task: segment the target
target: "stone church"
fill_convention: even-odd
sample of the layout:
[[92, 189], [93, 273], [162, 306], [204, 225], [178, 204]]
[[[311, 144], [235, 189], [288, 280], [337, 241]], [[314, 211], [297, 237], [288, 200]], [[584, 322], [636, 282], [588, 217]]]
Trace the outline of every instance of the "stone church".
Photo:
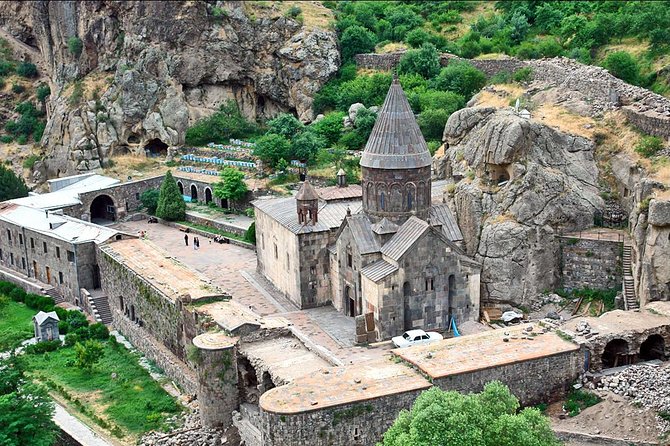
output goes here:
[[374, 322], [372, 339], [379, 340], [387, 339], [411, 328], [446, 330], [453, 319], [458, 323], [479, 318], [480, 265], [464, 253], [461, 247], [463, 237], [453, 215], [443, 199], [444, 182], [431, 182], [431, 157], [404, 92], [398, 81], [394, 79], [361, 158], [362, 185], [347, 186], [340, 171], [337, 186], [317, 189], [306, 180], [295, 197], [254, 201], [256, 220], [258, 270], [298, 307], [307, 308], [330, 304], [349, 316], [365, 315]]

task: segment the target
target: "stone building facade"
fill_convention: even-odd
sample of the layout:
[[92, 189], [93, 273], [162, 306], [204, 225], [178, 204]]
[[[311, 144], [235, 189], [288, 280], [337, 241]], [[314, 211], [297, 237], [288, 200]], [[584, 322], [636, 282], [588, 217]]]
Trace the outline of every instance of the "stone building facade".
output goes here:
[[9, 202], [0, 203], [0, 265], [51, 286], [68, 301], [77, 305], [81, 304], [81, 289], [96, 290], [101, 288], [101, 282], [95, 246], [110, 239], [119, 239], [131, 237], [117, 231], [96, 225], [54, 212], [35, 209]]
[[455, 219], [447, 205], [438, 200], [434, 203], [431, 176], [431, 156], [402, 88], [396, 78], [391, 86], [361, 158], [362, 185], [359, 194], [340, 192], [315, 190], [308, 181], [304, 182], [296, 197], [255, 201], [258, 263], [258, 270], [301, 309], [330, 304], [348, 316], [371, 315], [375, 325], [360, 342], [386, 339], [412, 328], [447, 329], [453, 321], [477, 320], [479, 313], [479, 284], [480, 266], [462, 251], [460, 244], [463, 238]]
[[599, 289], [621, 289], [623, 277], [623, 254], [624, 242], [613, 240], [598, 240], [568, 237], [560, 237], [561, 253], [561, 282], [563, 290], [571, 290], [584, 288]]

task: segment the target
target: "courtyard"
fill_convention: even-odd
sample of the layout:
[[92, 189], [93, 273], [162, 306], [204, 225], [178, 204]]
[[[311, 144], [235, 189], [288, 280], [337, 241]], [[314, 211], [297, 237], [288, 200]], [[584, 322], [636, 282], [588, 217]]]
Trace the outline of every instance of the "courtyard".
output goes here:
[[[256, 256], [254, 251], [232, 244], [222, 244], [216, 243], [205, 237], [200, 237], [200, 250], [193, 249], [193, 234], [186, 234], [175, 228], [159, 224], [150, 224], [145, 221], [130, 221], [115, 224], [113, 228], [132, 234], [139, 235], [143, 230], [148, 240], [167, 252], [173, 257], [202, 274], [227, 293], [232, 295], [233, 299], [261, 316], [268, 318], [280, 317], [289, 321], [300, 337], [316, 345], [319, 349], [324, 350], [333, 361], [340, 364], [350, 364], [382, 357], [388, 354], [392, 347], [390, 342], [376, 344], [366, 347], [354, 345], [355, 326], [354, 319], [337, 312], [332, 306], [301, 310], [281, 294], [263, 277], [256, 272]], [[184, 235], [188, 235], [188, 247], [185, 243]]]

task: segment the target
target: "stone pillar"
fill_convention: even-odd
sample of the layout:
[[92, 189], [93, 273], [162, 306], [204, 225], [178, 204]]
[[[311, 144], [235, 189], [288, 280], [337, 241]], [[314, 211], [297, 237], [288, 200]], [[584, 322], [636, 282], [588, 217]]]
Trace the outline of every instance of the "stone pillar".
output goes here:
[[193, 359], [197, 366], [198, 380], [198, 398], [200, 409], [201, 421], [204, 427], [218, 427], [227, 428], [232, 426], [232, 411], [239, 408], [239, 399], [237, 383], [237, 338], [228, 336], [224, 333], [218, 333], [204, 333], [193, 339], [193, 344], [197, 350]]

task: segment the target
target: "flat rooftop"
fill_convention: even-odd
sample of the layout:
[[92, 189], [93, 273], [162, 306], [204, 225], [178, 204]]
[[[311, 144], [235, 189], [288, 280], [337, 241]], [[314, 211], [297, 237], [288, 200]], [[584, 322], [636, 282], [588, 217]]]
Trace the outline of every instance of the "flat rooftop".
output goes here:
[[369, 400], [385, 396], [430, 388], [432, 384], [422, 377], [419, 373], [403, 364], [395, 363], [386, 358], [376, 360], [351, 366], [326, 368], [302, 377], [298, 382], [274, 388], [261, 395], [259, 402], [260, 407], [265, 411], [280, 414], [293, 414]]
[[670, 302], [653, 302], [643, 308], [639, 311], [630, 311], [616, 310], [605, 313], [599, 317], [581, 317], [572, 319], [566, 322], [560, 329], [574, 333], [578, 324], [582, 321], [586, 321], [590, 326], [592, 331], [598, 331], [597, 337], [610, 334], [641, 333], [647, 330], [663, 326], [670, 325]]
[[[426, 345], [392, 350], [393, 354], [412, 364], [434, 379], [471, 372], [483, 369], [507, 365], [578, 350], [579, 346], [571, 342], [564, 340], [553, 332], [541, 333], [541, 329], [537, 325], [533, 325], [533, 332], [538, 334], [530, 339], [524, 339], [523, 332], [524, 327], [534, 324], [522, 324], [524, 325], [488, 331], [471, 335], [452, 338]], [[510, 334], [508, 343], [503, 341], [505, 331]]]
[[262, 362], [266, 367], [276, 385], [286, 384], [306, 375], [312, 375], [322, 369], [330, 368], [331, 364], [307, 349], [301, 341], [292, 337], [280, 337], [251, 343], [245, 343], [241, 345], [239, 351], [253, 363]]
[[258, 328], [264, 323], [259, 316], [254, 313], [237, 302], [231, 300], [227, 301], [221, 301], [203, 304], [198, 306], [198, 311], [208, 314], [222, 328], [231, 333], [236, 333], [238, 329], [246, 325]]
[[226, 296], [219, 288], [212, 284], [197, 272], [186, 266], [149, 241], [140, 239], [129, 239], [117, 241], [101, 246], [102, 250], [150, 283], [162, 292], [173, 301], [182, 296], [190, 295], [192, 301], [208, 297]]

